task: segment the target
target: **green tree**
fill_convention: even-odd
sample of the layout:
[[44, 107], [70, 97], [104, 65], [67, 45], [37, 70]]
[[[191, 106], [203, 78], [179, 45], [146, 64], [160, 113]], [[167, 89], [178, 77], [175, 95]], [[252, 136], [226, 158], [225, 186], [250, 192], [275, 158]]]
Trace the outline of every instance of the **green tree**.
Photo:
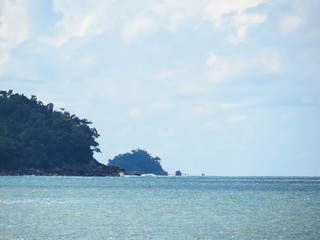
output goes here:
[[56, 167], [72, 167], [91, 163], [96, 161], [93, 157], [93, 152], [100, 152], [99, 145], [96, 141], [99, 135], [96, 129], [89, 126], [92, 123], [86, 119], [82, 119], [65, 111], [63, 112], [54, 110], [54, 106], [51, 102], [45, 106], [42, 102], [38, 101], [36, 96], [32, 95], [31, 100], [23, 95], [15, 94], [11, 91], [0, 91], [0, 170], [11, 170], [27, 168], [37, 168], [48, 169]]

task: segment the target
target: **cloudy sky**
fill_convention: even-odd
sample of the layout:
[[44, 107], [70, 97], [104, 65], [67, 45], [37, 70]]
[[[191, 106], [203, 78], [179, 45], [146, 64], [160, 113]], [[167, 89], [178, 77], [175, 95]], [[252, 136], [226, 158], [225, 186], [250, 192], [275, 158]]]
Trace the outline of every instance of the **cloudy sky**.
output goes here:
[[212, 175], [320, 175], [320, 1], [316, 0], [123, 0], [85, 0], [77, 1], [55, 0], [0, 0], [0, 90], [12, 90], [27, 96], [36, 95], [44, 104], [52, 102], [57, 110], [64, 108], [80, 117], [91, 120], [101, 136], [98, 140], [102, 153], [94, 156], [103, 164], [118, 154], [141, 148], [162, 159], [162, 167], [171, 174], [177, 170], [195, 175], [203, 173]]

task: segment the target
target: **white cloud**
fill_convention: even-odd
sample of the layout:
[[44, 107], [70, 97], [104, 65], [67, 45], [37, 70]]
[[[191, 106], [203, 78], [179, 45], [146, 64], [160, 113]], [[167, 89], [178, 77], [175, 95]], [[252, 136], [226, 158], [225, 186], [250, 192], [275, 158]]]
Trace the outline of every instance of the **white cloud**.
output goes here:
[[157, 23], [154, 19], [145, 17], [140, 17], [140, 16], [133, 19], [131, 19], [124, 25], [123, 30], [122, 37], [124, 41], [129, 43], [130, 42], [140, 37], [143, 33], [148, 32], [155, 29], [157, 27]]
[[203, 8], [208, 2], [208, 0], [196, 0], [198, 1], [190, 0], [165, 0], [165, 3], [162, 5], [166, 8], [178, 8], [185, 9], [185, 12], [190, 14], [195, 14], [201, 11]]
[[228, 62], [221, 57], [211, 52], [210, 52], [206, 62], [207, 65], [210, 69], [209, 78], [210, 76], [210, 81], [213, 82], [217, 83], [225, 81], [227, 78], [229, 73], [229, 69]]
[[[76, 5], [59, 0], [54, 0], [54, 6], [55, 12], [62, 13], [63, 18], [56, 26], [57, 33], [54, 37], [43, 39], [48, 43], [54, 46], [58, 47], [75, 37], [83, 37], [89, 34], [99, 34], [107, 31], [109, 25], [122, 25], [122, 39], [128, 43], [155, 29], [160, 27], [174, 32], [177, 27], [193, 16], [202, 16], [204, 20], [212, 21], [214, 26], [220, 29], [227, 28], [236, 28], [235, 36], [230, 36], [233, 42], [245, 40], [247, 29], [265, 21], [266, 16], [260, 13], [247, 14], [246, 10], [259, 6], [265, 0], [254, 0], [250, 1], [242, 0], [218, 0], [212, 1], [204, 0], [194, 1], [168, 0], [161, 2], [154, 1], [147, 3], [138, 1], [133, 3], [124, 3], [124, 5], [114, 4], [114, 1], [94, 1]], [[137, 13], [135, 17], [130, 16], [133, 8]], [[121, 12], [117, 17], [113, 16], [116, 11]], [[231, 13], [232, 17], [228, 17]]]
[[235, 36], [231, 35], [231, 41], [236, 42], [245, 40], [247, 29], [263, 22], [266, 20], [267, 16], [261, 13], [256, 13], [252, 14], [244, 13], [249, 9], [255, 8], [265, 2], [265, 0], [253, 0], [249, 1], [245, 0], [215, 0], [211, 1], [205, 6], [203, 16], [204, 19], [212, 22], [215, 27], [222, 30], [228, 28], [236, 28], [236, 32]]
[[205, 7], [204, 11], [205, 13], [204, 18], [213, 22], [215, 26], [220, 27], [222, 27], [223, 23], [223, 21], [222, 17], [225, 15], [233, 12], [236, 13], [236, 16], [244, 12], [248, 9], [256, 7], [266, 1], [262, 0], [253, 0], [249, 1], [245, 0], [213, 0], [208, 3]]
[[207, 75], [209, 82], [214, 83], [224, 83], [230, 80], [240, 76], [249, 72], [253, 72], [257, 71], [261, 74], [266, 73], [279, 73], [283, 71], [287, 64], [284, 55], [280, 49], [274, 48], [264, 48], [259, 51], [253, 55], [227, 56], [220, 56], [210, 51], [207, 59], [206, 64], [208, 68]]
[[[243, 0], [216, 0], [212, 1], [206, 0], [193, 1], [189, 0], [167, 0], [162, 2], [154, 1], [146, 3], [141, 1], [131, 2], [126, 2], [122, 4], [118, 4], [114, 1], [84, 1], [83, 4], [72, 4], [68, 2], [60, 0], [54, 0], [54, 9], [57, 13], [62, 14], [62, 19], [55, 25], [56, 35], [43, 38], [43, 41], [53, 46], [58, 47], [66, 43], [71, 39], [77, 37], [84, 37], [91, 34], [100, 34], [104, 33], [113, 27], [122, 28], [122, 39], [128, 43], [139, 38], [143, 35], [158, 28], [162, 28], [174, 32], [181, 25], [187, 22], [188, 19], [195, 16], [202, 18], [202, 20], [211, 21], [215, 27], [221, 30], [228, 29], [236, 29], [229, 39], [233, 42], [244, 41], [248, 28], [264, 22], [267, 17], [261, 13], [246, 13], [247, 10], [254, 8], [261, 4], [266, 0], [253, 0], [249, 1]], [[135, 16], [132, 16], [132, 12], [136, 12]], [[115, 14], [116, 12], [121, 14]]]
[[239, 71], [236, 62], [231, 63], [228, 59], [215, 54], [213, 52], [209, 52], [209, 55], [206, 61], [206, 63], [209, 68], [208, 77], [210, 82], [215, 83], [221, 83], [226, 81]]
[[0, 19], [1, 23], [0, 28], [0, 37], [5, 39], [13, 45], [16, 45], [26, 40], [30, 36], [29, 19], [27, 11], [27, 5], [28, 7], [27, 1], [15, 1], [15, 2], [7, 0], [5, 1], [1, 10], [2, 13]]
[[156, 15], [162, 19], [162, 27], [171, 31], [171, 32], [175, 32], [178, 26], [182, 25], [187, 19], [193, 16], [201, 14], [202, 11], [205, 5], [207, 4], [208, 0], [196, 0], [198, 1], [190, 0], [166, 0], [162, 2], [156, 0], [150, 7], [151, 10], [156, 13]]
[[0, 22], [0, 74], [3, 73], [2, 65], [6, 63], [6, 62], [10, 60], [11, 51], [20, 44], [30, 38], [31, 34], [31, 28], [27, 8], [28, 10], [28, 2], [20, 0], [14, 1], [7, 0], [2, 3], [1, 9]]
[[235, 26], [237, 30], [235, 36], [231, 35], [230, 38], [231, 42], [235, 42], [233, 43], [244, 41], [246, 37], [246, 35], [247, 29], [254, 25], [256, 25], [262, 23], [267, 19], [266, 15], [260, 14], [238, 14], [234, 19], [233, 25]]
[[295, 30], [300, 26], [302, 22], [302, 18], [298, 16], [290, 15], [292, 16], [286, 16], [282, 18], [280, 22], [279, 27], [281, 31], [284, 35]]
[[[245, 41], [247, 30], [252, 27], [262, 23], [268, 18], [264, 13], [247, 13], [247, 10], [257, 7], [267, 0], [202, 0], [195, 1], [189, 0], [167, 0], [162, 3], [155, 3], [149, 7], [150, 9], [162, 18], [162, 23], [169, 22], [163, 26], [173, 32], [181, 24], [194, 16], [198, 16], [203, 20], [212, 22], [215, 28], [225, 31], [226, 30], [233, 30], [235, 27], [235, 33], [231, 33], [230, 40], [233, 42]], [[170, 21], [164, 21], [164, 19], [168, 20]]]
[[94, 18], [96, 17], [92, 14], [88, 14], [90, 15], [87, 15], [81, 23], [78, 30], [76, 34], [76, 36], [82, 37], [86, 35], [87, 32], [89, 27], [92, 25], [97, 23], [97, 19]]
[[108, 15], [112, 6], [113, 1], [95, 1], [83, 2], [83, 4], [72, 4], [72, 3], [60, 0], [54, 0], [54, 9], [56, 13], [62, 14], [62, 18], [55, 26], [56, 34], [51, 37], [44, 37], [42, 40], [48, 44], [55, 47], [59, 47], [66, 43], [71, 39], [77, 37], [84, 37], [91, 34], [102, 34], [109, 28], [111, 24], [108, 20]]
[[142, 112], [141, 109], [137, 108], [134, 108], [129, 111], [129, 116], [133, 118], [140, 118], [142, 116]]

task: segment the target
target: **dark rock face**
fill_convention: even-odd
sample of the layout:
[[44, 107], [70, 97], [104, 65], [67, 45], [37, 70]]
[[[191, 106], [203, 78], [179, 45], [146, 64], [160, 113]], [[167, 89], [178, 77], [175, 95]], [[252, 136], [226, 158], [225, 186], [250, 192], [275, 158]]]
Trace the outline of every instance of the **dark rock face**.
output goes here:
[[125, 172], [125, 170], [116, 166], [111, 165], [107, 166], [103, 164], [99, 163], [95, 163], [97, 164], [89, 165], [87, 168], [83, 169], [84, 173], [82, 176], [120, 176], [119, 173], [124, 172]]
[[0, 176], [14, 176], [25, 175], [48, 176], [121, 176], [118, 174], [125, 171], [125, 170], [116, 166], [111, 165], [107, 166], [98, 162], [94, 162], [94, 163], [75, 168], [58, 168], [58, 167], [51, 169], [38, 169], [30, 168], [26, 169], [10, 170], [0, 170]]
[[182, 175], [181, 170], [180, 172], [179, 170], [175, 172], [176, 177], [177, 176], [181, 176]]

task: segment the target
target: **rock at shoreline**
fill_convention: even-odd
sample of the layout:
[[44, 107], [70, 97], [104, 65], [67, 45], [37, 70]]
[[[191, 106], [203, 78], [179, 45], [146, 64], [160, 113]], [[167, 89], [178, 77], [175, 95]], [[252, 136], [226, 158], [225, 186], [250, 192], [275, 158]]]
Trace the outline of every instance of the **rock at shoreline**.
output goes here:
[[141, 176], [142, 174], [141, 173], [137, 171], [134, 171], [130, 173], [125, 174], [128, 175], [137, 176]]
[[33, 168], [13, 170], [0, 170], [0, 176], [17, 176], [24, 175], [47, 176], [120, 176], [120, 173], [125, 172], [125, 170], [116, 166], [108, 165], [109, 166], [96, 162], [89, 165], [84, 165], [80, 167], [74, 168], [58, 168], [58, 167], [51, 169], [37, 169]]

